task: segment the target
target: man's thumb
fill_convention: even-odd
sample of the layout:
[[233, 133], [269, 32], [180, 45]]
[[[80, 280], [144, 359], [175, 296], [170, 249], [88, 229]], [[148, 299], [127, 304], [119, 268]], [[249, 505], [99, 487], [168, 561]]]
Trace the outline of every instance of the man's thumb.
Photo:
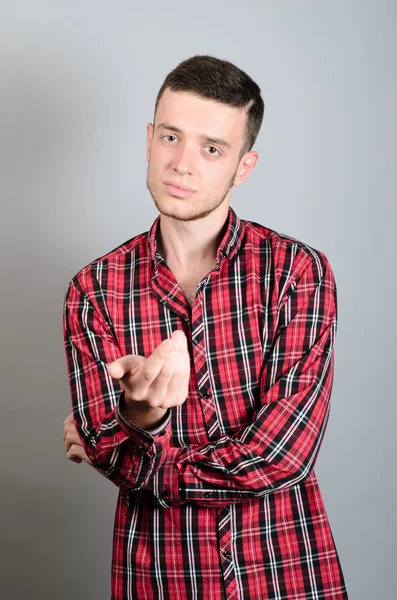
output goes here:
[[107, 365], [108, 372], [110, 376], [116, 379], [121, 379], [125, 374], [133, 375], [137, 372], [145, 359], [146, 358], [136, 355], [128, 355], [121, 357], [111, 363]]

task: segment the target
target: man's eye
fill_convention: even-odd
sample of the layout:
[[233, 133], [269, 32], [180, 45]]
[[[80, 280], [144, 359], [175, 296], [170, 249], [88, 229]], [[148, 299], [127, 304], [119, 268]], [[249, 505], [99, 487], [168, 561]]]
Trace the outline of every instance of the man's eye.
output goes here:
[[209, 152], [210, 154], [215, 156], [215, 154], [216, 153], [220, 154], [219, 153], [219, 152], [216, 148], [212, 147], [208, 147], [209, 150], [213, 150], [216, 152], [214, 153], [213, 152]]
[[175, 140], [175, 136], [171, 135], [166, 135], [163, 137], [168, 138], [174, 138]]

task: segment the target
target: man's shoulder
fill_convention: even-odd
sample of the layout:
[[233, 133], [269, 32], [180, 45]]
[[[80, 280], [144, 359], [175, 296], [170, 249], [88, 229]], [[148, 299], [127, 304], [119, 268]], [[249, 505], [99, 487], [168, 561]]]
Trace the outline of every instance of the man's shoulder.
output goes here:
[[109, 269], [116, 268], [120, 261], [126, 254], [133, 255], [135, 250], [144, 250], [147, 239], [148, 231], [138, 234], [120, 244], [104, 254], [92, 260], [84, 266], [72, 277], [72, 281], [78, 280], [82, 280], [96, 272], [100, 271], [104, 268]]
[[290, 254], [292, 251], [294, 255], [306, 255], [308, 260], [322, 260], [327, 261], [327, 257], [323, 251], [309, 244], [301, 239], [280, 231], [276, 230], [252, 220], [245, 220], [246, 227], [248, 234], [259, 241], [262, 241], [264, 246], [270, 249], [274, 253], [281, 255]]

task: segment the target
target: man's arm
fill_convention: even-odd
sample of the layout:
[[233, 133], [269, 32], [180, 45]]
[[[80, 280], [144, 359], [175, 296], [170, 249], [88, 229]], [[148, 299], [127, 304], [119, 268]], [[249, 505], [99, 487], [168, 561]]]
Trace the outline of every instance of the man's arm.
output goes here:
[[260, 396], [257, 410], [252, 423], [231, 437], [223, 436], [215, 442], [181, 448], [167, 448], [167, 458], [153, 475], [153, 480], [148, 483], [162, 506], [166, 507], [192, 501], [200, 505], [221, 507], [299, 484], [310, 474], [319, 451], [329, 416], [329, 402], [332, 388], [334, 360], [333, 350], [337, 326], [337, 303], [336, 286], [331, 268], [324, 254], [317, 251], [298, 279], [288, 282], [279, 301], [278, 324], [272, 348], [265, 360], [264, 368], [259, 383]]
[[[151, 432], [144, 429], [129, 421], [130, 412], [120, 402], [122, 391], [119, 381], [109, 375], [107, 365], [122, 357], [112, 329], [112, 324], [96, 304], [95, 289], [91, 290], [90, 298], [79, 278], [75, 277], [70, 283], [65, 296], [63, 311], [63, 331], [74, 423], [86, 455], [94, 467], [118, 486], [127, 490], [138, 489], [147, 481], [153, 471], [161, 465], [170, 439], [170, 410], [163, 422]], [[95, 287], [95, 282], [86, 283]]]

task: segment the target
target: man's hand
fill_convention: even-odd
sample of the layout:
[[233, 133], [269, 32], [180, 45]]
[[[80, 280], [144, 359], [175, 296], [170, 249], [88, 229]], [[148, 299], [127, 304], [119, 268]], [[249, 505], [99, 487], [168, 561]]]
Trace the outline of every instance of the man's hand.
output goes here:
[[172, 337], [162, 342], [148, 358], [137, 355], [127, 355], [120, 358], [108, 365], [108, 372], [110, 376], [119, 380], [124, 392], [126, 405], [125, 416], [138, 426], [144, 428], [151, 428], [157, 425], [170, 407], [181, 405], [187, 399], [190, 376], [190, 358], [188, 350], [186, 337], [182, 331], [178, 330], [173, 332]]
[[67, 456], [72, 462], [80, 463], [84, 460], [87, 464], [92, 465], [86, 454], [81, 440], [79, 436], [76, 428], [74, 424], [73, 413], [71, 413], [64, 421], [63, 425], [64, 427], [63, 431], [64, 445], [65, 449], [67, 452]]
[[[116, 360], [108, 365], [109, 376], [120, 380], [121, 387], [125, 390], [125, 398], [127, 406], [126, 416], [139, 427], [146, 428], [153, 427], [166, 413], [167, 408], [182, 404], [187, 399], [190, 376], [190, 360], [186, 337], [182, 331], [174, 331], [170, 339], [163, 341], [148, 358], [137, 355], [127, 355]], [[86, 454], [81, 440], [74, 424], [73, 412], [64, 420], [64, 445], [69, 459], [76, 463], [80, 463], [84, 460], [87, 464], [92, 465]]]

